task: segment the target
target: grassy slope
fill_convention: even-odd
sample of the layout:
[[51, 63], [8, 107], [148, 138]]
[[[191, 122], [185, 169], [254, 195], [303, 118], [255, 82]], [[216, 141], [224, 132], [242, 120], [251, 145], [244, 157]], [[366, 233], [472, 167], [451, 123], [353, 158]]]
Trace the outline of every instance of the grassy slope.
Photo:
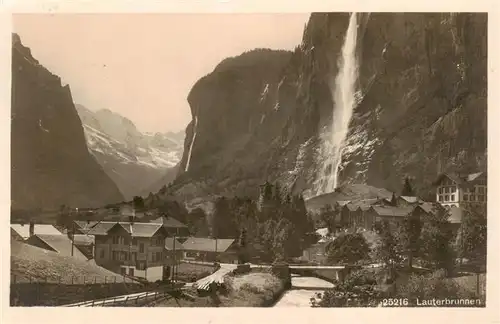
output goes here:
[[262, 307], [271, 305], [279, 294], [284, 290], [284, 286], [280, 279], [267, 272], [253, 272], [228, 278], [227, 283], [228, 288], [226, 293], [219, 293], [216, 295], [199, 297], [194, 289], [186, 293], [196, 298], [194, 300], [180, 299], [176, 299], [172, 298], [164, 301], [160, 301], [150, 306], [159, 307]]
[[74, 276], [73, 283], [77, 283], [90, 282], [94, 282], [103, 283], [106, 279], [106, 282], [114, 282], [116, 277], [116, 282], [122, 282], [124, 278], [119, 275], [96, 265], [93, 261], [83, 261], [70, 257], [62, 256], [55, 252], [48, 251], [43, 249], [19, 242], [15, 241], [11, 243], [11, 280], [15, 275], [15, 282], [29, 282], [31, 277], [31, 282], [41, 281], [56, 282], [71, 283]]

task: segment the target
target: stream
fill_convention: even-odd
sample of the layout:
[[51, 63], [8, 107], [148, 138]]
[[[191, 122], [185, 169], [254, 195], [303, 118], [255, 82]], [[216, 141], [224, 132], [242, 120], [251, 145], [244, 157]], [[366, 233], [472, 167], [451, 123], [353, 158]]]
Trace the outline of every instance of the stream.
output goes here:
[[325, 280], [314, 277], [305, 277], [294, 275], [292, 275], [292, 288], [284, 293], [282, 297], [277, 301], [274, 307], [311, 307], [310, 300], [311, 298], [316, 296], [317, 293], [322, 293], [326, 289], [333, 288], [333, 284]]

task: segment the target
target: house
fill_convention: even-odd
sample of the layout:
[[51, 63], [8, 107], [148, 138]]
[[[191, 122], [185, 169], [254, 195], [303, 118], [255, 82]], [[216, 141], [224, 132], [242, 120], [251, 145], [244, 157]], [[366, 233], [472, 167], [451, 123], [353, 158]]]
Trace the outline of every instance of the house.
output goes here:
[[174, 262], [179, 263], [180, 259], [176, 259], [173, 254], [173, 249], [169, 248], [167, 228], [158, 223], [143, 223], [130, 221], [128, 222], [101, 222], [94, 225], [87, 234], [95, 236], [95, 259], [97, 264], [121, 274], [145, 278], [149, 281], [154, 281], [168, 278], [171, 274], [170, 267], [174, 265]]
[[207, 261], [219, 261], [223, 263], [238, 263], [239, 248], [235, 239], [220, 239], [206, 238], [190, 237], [183, 243], [184, 253], [184, 259], [190, 260]]
[[79, 234], [74, 234], [73, 236], [69, 235], [68, 238], [73, 239], [73, 243], [87, 258], [91, 259], [95, 258], [94, 257], [95, 237], [93, 235]]
[[408, 216], [410, 216], [414, 209], [414, 207], [405, 207], [383, 206], [372, 206], [365, 212], [364, 229], [371, 229], [375, 224], [379, 224], [386, 221], [393, 225], [400, 225], [404, 220]]
[[444, 173], [438, 176], [437, 180], [433, 184], [436, 188], [436, 201], [445, 206], [450, 206], [461, 207], [465, 203], [471, 202], [476, 203], [486, 203], [487, 197], [487, 176], [486, 172], [479, 172], [477, 173], [463, 175], [456, 173]]
[[23, 241], [36, 234], [51, 235], [64, 235], [52, 225], [44, 224], [35, 224], [33, 221], [28, 224], [11, 224], [11, 238], [15, 240]]
[[76, 246], [72, 244], [72, 240], [65, 235], [39, 234], [34, 234], [26, 240], [26, 243], [47, 250], [51, 251], [56, 252], [63, 256], [73, 257], [77, 259], [86, 261], [90, 259]]

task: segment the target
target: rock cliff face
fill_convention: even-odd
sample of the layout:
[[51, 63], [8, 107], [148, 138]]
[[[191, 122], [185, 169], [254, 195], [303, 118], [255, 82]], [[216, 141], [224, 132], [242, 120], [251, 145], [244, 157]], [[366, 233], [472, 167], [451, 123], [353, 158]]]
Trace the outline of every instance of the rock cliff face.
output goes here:
[[127, 200], [131, 200], [136, 195], [147, 195], [151, 192], [156, 192], [164, 185], [169, 184], [175, 174], [175, 167], [181, 159], [183, 147], [184, 132], [176, 133], [143, 133], [138, 130], [131, 120], [107, 109], [92, 111], [81, 105], [75, 105], [83, 124], [86, 140], [91, 153], [102, 167], [106, 173], [116, 184]]
[[75, 207], [92, 207], [114, 202], [122, 201], [123, 197], [115, 184], [105, 173], [88, 151], [81, 122], [73, 103], [69, 85], [61, 85], [61, 79], [44, 68], [32, 56], [29, 48], [23, 46], [18, 35], [14, 34], [12, 48], [12, 97], [11, 120], [11, 197], [13, 209], [56, 208], [63, 204]]
[[[340, 169], [340, 183], [363, 183], [395, 191], [401, 190], [403, 176], [415, 177], [414, 185], [420, 195], [426, 196], [438, 172], [454, 169], [484, 170], [486, 166], [487, 108], [487, 14], [449, 13], [374, 13], [358, 15], [358, 30], [357, 51], [360, 67], [358, 86], [362, 99], [355, 109], [350, 125]], [[187, 148], [181, 161], [181, 173], [169, 190], [185, 199], [214, 194], [257, 194], [256, 186], [266, 179], [282, 181], [295, 190], [307, 194], [318, 175], [318, 153], [319, 136], [332, 118], [331, 80], [338, 73], [338, 60], [349, 20], [349, 14], [334, 13], [330, 14], [312, 14], [303, 36], [303, 42], [292, 52], [254, 51], [226, 60], [194, 86], [189, 96], [192, 113], [198, 120], [189, 168], [186, 173]], [[187, 127], [185, 147], [189, 147], [195, 130], [193, 122]]]

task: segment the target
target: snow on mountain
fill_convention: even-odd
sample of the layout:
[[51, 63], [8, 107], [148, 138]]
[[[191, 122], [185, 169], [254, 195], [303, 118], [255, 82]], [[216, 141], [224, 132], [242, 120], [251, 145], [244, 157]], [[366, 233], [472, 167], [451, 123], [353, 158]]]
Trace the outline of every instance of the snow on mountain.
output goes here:
[[165, 174], [167, 170], [177, 165], [183, 155], [184, 131], [176, 133], [170, 132], [162, 133], [140, 132], [130, 120], [112, 111], [105, 109], [94, 112], [81, 105], [75, 105], [83, 123], [86, 140], [89, 150], [106, 172], [115, 182], [122, 192], [126, 199], [131, 199], [134, 195], [138, 195], [146, 188], [159, 181]]

